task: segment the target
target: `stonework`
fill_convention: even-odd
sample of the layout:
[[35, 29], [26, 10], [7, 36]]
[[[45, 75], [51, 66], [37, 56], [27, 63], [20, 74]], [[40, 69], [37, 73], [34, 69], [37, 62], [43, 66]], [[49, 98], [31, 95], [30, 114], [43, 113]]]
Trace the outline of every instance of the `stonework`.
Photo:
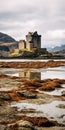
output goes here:
[[41, 48], [41, 36], [40, 34], [39, 36], [37, 32], [31, 33], [33, 32], [29, 32], [26, 36], [26, 41], [24, 40], [20, 40], [19, 45], [19, 50], [27, 49], [28, 50], [33, 50], [34, 48], [39, 49]]
[[26, 41], [24, 40], [20, 40], [19, 43], [19, 50], [24, 50], [26, 47]]

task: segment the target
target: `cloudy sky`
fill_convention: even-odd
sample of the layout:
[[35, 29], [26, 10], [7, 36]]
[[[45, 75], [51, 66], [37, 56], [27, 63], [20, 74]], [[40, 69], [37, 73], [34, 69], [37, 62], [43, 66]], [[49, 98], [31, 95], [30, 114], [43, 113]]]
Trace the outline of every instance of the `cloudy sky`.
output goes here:
[[42, 35], [42, 47], [53, 47], [58, 45], [65, 44], [65, 0], [0, 0], [0, 32], [6, 33], [12, 36], [17, 40], [24, 39], [26, 34], [31, 31], [31, 32], [35, 31], [39, 31], [37, 32]]

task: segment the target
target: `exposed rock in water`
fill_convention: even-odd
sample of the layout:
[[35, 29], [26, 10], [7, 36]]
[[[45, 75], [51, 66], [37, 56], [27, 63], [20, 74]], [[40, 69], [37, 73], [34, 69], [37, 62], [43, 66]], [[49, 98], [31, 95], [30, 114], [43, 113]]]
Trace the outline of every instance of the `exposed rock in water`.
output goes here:
[[65, 81], [57, 79], [52, 79], [54, 80], [48, 79], [44, 80], [30, 80], [32, 81], [29, 80], [24, 82], [24, 85], [27, 90], [29, 89], [29, 90], [33, 88], [34, 89], [38, 89], [44, 91], [52, 91], [56, 89], [57, 88], [61, 88], [61, 84], [65, 82]]
[[65, 105], [64, 104], [60, 104], [56, 107], [60, 108], [65, 109]]
[[0, 125], [0, 130], [6, 130], [6, 126], [2, 125]]
[[0, 93], [0, 99], [3, 100], [11, 100], [11, 98], [9, 94], [7, 93]]
[[27, 81], [26, 82], [25, 80], [24, 85], [30, 86], [34, 86], [33, 87], [37, 88], [42, 86], [40, 82], [37, 81], [39, 80], [30, 80], [32, 81], [29, 80]]
[[7, 130], [37, 130], [33, 125], [31, 122], [24, 120], [26, 121], [23, 120], [21, 120], [13, 124], [8, 125], [6, 129]]
[[63, 118], [63, 122], [65, 123], [65, 115]]
[[0, 100], [0, 106], [2, 106], [2, 102]]
[[4, 105], [6, 106], [1, 107], [3, 106], [0, 106], [0, 124], [4, 124], [4, 125], [12, 122], [16, 120], [17, 116], [16, 117], [17, 110], [18, 109], [14, 108], [13, 109], [8, 106]]
[[65, 96], [65, 91], [62, 91], [62, 96]]
[[40, 126], [44, 127], [48, 127], [57, 126], [61, 126], [61, 124], [60, 124], [56, 121], [46, 119], [48, 118], [42, 117], [29, 117], [25, 116], [27, 117], [23, 117], [23, 120], [26, 120], [33, 123], [34, 126], [42, 127]]
[[7, 66], [11, 68], [37, 68], [50, 67], [55, 67], [64, 66], [65, 65], [65, 61], [50, 61], [46, 62], [9, 62], [11, 63], [7, 62], [0, 62], [0, 66], [3, 66], [5, 68]]
[[28, 121], [21, 120], [17, 122], [18, 127], [30, 128], [28, 129], [32, 130], [35, 130], [33, 124], [32, 123]]
[[37, 95], [31, 92], [27, 91], [21, 91], [17, 92], [19, 95], [27, 98], [37, 98]]

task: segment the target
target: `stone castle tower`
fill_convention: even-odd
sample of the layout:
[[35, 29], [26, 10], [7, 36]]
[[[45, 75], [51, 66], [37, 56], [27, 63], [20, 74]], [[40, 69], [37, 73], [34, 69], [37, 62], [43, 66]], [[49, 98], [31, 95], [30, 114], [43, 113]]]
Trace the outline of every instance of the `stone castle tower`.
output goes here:
[[25, 49], [29, 50], [33, 50], [34, 48], [39, 49], [41, 48], [41, 35], [37, 35], [39, 34], [37, 32], [31, 33], [33, 32], [29, 32], [26, 36], [26, 41], [24, 40], [20, 40], [19, 45], [19, 50], [24, 50]]

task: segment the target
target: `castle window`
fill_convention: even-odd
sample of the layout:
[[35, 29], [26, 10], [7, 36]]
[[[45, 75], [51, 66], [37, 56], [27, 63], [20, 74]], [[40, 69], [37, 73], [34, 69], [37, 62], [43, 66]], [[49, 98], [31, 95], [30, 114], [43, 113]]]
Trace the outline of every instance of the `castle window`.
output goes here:
[[24, 48], [26, 49], [26, 41], [24, 44]]

